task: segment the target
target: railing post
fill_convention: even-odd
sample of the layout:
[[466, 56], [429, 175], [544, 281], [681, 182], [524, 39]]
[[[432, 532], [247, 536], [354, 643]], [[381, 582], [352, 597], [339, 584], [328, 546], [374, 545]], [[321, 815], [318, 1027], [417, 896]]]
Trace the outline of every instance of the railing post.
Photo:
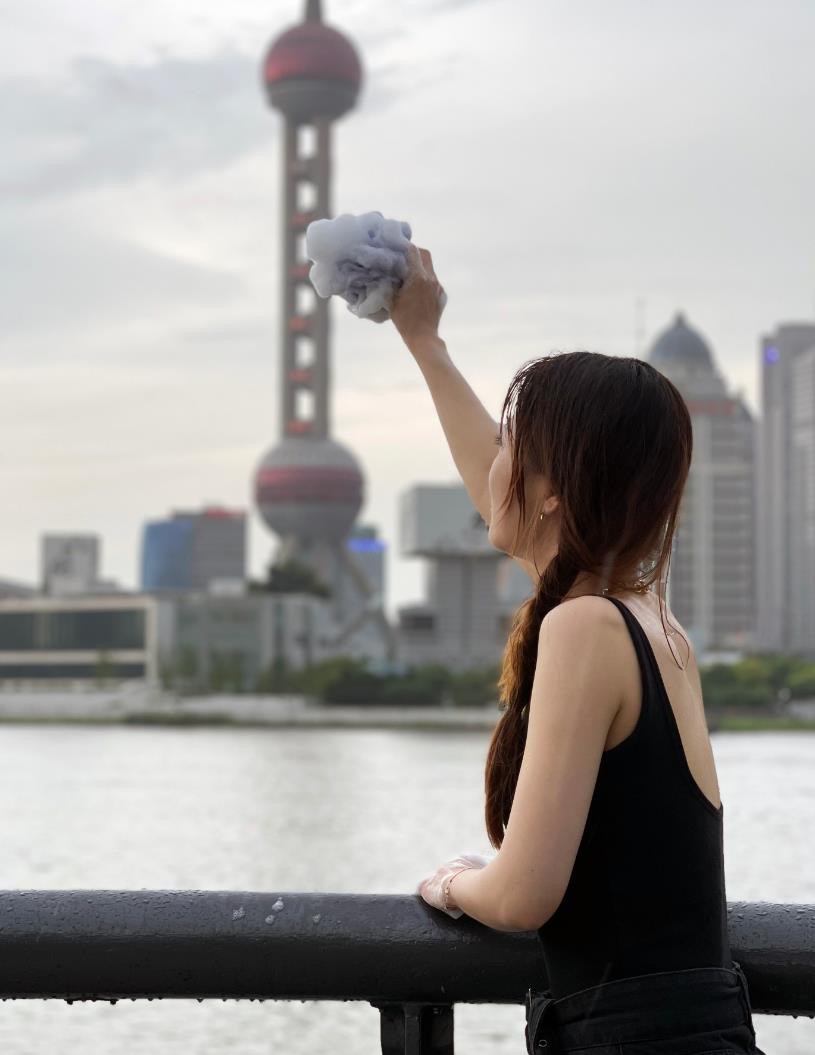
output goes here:
[[452, 1004], [434, 1004], [407, 1002], [401, 1003], [370, 1001], [371, 1005], [380, 1011], [380, 1031], [382, 1055], [454, 1055], [454, 1009]]

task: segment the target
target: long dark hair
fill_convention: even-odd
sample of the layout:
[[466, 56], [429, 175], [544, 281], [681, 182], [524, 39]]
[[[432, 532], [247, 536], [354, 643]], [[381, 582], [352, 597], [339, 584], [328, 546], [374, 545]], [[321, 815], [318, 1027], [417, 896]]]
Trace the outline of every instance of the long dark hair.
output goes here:
[[563, 600], [581, 572], [599, 576], [609, 593], [656, 584], [664, 626], [665, 593], [674, 533], [692, 456], [692, 425], [687, 405], [675, 385], [647, 361], [578, 350], [553, 354], [525, 362], [514, 376], [503, 403], [499, 425], [511, 442], [512, 472], [502, 509], [509, 507], [514, 493], [521, 510], [512, 553], [523, 556], [539, 521], [539, 510], [526, 520], [525, 470], [545, 475], [558, 498], [561, 520], [557, 554], [542, 570], [534, 593], [516, 611], [504, 654], [498, 689], [501, 714], [492, 737], [485, 768], [486, 826], [491, 846], [499, 849], [508, 821], [526, 741], [527, 711], [535, 670], [539, 630], [544, 616]]

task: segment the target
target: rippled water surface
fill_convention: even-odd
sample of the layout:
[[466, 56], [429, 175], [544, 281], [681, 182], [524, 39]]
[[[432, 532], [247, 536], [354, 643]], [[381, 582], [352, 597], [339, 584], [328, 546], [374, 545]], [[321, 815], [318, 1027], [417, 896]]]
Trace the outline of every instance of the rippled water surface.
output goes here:
[[[30, 726], [0, 725], [0, 888], [64, 888], [298, 890], [369, 893], [412, 893], [420, 876], [461, 851], [490, 851], [483, 825], [483, 773], [488, 733], [357, 730]], [[305, 1055], [329, 1049], [334, 1055], [378, 1055], [379, 1015], [368, 1003], [171, 1001], [66, 1004], [58, 1001], [8, 1001], [0, 1005], [0, 1051], [5, 1055]], [[725, 810], [724, 825], [728, 901], [815, 902], [815, 733], [714, 733], [713, 740]], [[456, 1005], [456, 1055], [519, 1055], [524, 1051], [523, 1006]], [[811, 1055], [815, 1050], [815, 1021], [755, 1015], [758, 1044], [770, 1055]]]

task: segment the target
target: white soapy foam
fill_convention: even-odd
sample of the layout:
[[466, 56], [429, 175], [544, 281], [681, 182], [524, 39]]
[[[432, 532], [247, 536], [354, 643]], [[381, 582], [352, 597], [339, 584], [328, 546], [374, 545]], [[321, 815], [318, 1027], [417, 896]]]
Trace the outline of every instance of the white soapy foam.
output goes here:
[[[306, 254], [313, 263], [308, 276], [318, 295], [324, 299], [338, 294], [347, 302], [348, 310], [358, 317], [381, 323], [389, 319], [393, 296], [401, 287], [408, 273], [408, 252], [412, 231], [408, 223], [385, 218], [381, 212], [375, 211], [359, 215], [343, 214], [333, 219], [320, 219], [309, 223], [306, 232]], [[448, 298], [443, 292], [441, 300], [443, 309]]]

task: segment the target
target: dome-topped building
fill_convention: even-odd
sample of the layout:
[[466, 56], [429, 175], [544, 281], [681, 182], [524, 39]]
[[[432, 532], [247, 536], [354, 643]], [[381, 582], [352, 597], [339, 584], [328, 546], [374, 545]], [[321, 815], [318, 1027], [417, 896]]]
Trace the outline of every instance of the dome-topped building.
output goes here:
[[715, 369], [711, 350], [707, 342], [698, 331], [688, 325], [683, 313], [678, 311], [672, 324], [657, 337], [651, 347], [648, 358], [652, 365], [665, 372], [675, 367], [711, 370]]
[[690, 636], [696, 651], [710, 655], [749, 648], [753, 639], [755, 600], [754, 561], [754, 443], [755, 423], [741, 393], [731, 394], [708, 341], [687, 322], [683, 312], [677, 312], [672, 323], [655, 337], [646, 360], [676, 386], [684, 400], [691, 419], [693, 436], [692, 458], [672, 550], [668, 604]]
[[675, 382], [686, 398], [720, 396], [726, 395], [726, 385], [717, 368], [712, 350], [707, 340], [693, 327], [689, 325], [683, 312], [678, 310], [672, 323], [656, 336], [646, 356], [648, 362]]

